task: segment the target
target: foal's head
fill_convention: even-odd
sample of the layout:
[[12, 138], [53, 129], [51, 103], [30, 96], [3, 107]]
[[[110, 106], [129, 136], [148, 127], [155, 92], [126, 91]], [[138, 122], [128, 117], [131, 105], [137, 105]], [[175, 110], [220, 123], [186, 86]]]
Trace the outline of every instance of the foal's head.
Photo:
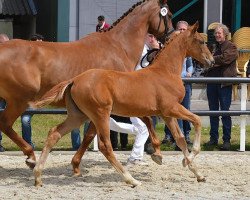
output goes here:
[[154, 35], [158, 38], [166, 37], [170, 35], [173, 31], [172, 19], [172, 13], [171, 13], [167, 4], [167, 0], [148, 0], [150, 12], [152, 13], [150, 17], [149, 23], [149, 27], [148, 32]]
[[194, 25], [189, 27], [185, 34], [188, 34], [186, 48], [187, 46], [187, 51], [186, 56], [189, 56], [197, 60], [201, 63], [202, 63], [204, 67], [210, 67], [214, 64], [214, 60], [212, 55], [207, 47], [205, 42], [203, 38], [197, 31], [199, 25], [197, 21]]

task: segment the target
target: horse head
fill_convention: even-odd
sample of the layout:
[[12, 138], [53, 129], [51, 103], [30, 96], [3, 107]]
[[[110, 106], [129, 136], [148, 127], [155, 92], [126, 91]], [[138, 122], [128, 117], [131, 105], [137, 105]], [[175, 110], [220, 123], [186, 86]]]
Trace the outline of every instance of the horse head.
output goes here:
[[209, 50], [203, 38], [197, 31], [199, 24], [197, 21], [194, 25], [189, 27], [187, 31], [186, 31], [188, 35], [187, 40], [187, 51], [186, 56], [189, 56], [199, 61], [205, 67], [210, 67], [214, 64], [214, 60], [212, 55]]
[[150, 6], [153, 12], [154, 11], [150, 18], [149, 23], [149, 27], [148, 32], [154, 35], [159, 39], [163, 40], [163, 43], [170, 34], [174, 32], [174, 29], [172, 23], [172, 14], [167, 3], [167, 0], [151, 0], [152, 5], [150, 5]]

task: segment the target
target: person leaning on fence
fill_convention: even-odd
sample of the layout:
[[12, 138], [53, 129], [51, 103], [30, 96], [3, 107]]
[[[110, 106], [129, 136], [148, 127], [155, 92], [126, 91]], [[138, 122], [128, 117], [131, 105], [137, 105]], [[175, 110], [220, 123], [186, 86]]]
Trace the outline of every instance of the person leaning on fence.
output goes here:
[[[229, 34], [229, 29], [223, 24], [219, 24], [215, 29], [214, 33], [216, 41], [216, 46], [213, 55], [215, 61], [215, 65], [206, 72], [205, 77], [233, 77], [237, 76], [236, 65], [236, 61], [238, 54], [237, 47], [231, 42], [226, 38]], [[223, 110], [228, 111], [230, 108], [232, 96], [232, 84], [211, 83], [213, 84], [207, 84], [207, 93], [209, 109], [212, 110]], [[230, 146], [232, 121], [230, 116], [222, 116], [223, 134], [223, 144], [220, 149], [223, 150], [230, 150]], [[218, 145], [219, 135], [218, 128], [219, 130], [219, 116], [210, 116], [210, 140], [205, 144], [208, 146], [214, 146]]]
[[[9, 37], [5, 34], [0, 34], [0, 43], [5, 43], [3, 42], [9, 41]], [[6, 104], [5, 100], [0, 98], [0, 109], [5, 109], [6, 105]], [[5, 150], [3, 146], [2, 145], [2, 133], [0, 130], [0, 152], [4, 152]]]

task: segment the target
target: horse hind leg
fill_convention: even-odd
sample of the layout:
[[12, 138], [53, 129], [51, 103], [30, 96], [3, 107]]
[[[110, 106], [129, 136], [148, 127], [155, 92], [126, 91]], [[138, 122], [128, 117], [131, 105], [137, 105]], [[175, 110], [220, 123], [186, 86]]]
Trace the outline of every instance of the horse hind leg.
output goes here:
[[128, 171], [124, 169], [124, 168], [121, 164], [116, 158], [113, 151], [110, 139], [109, 122], [109, 115], [107, 115], [104, 120], [104, 117], [101, 117], [93, 121], [95, 125], [97, 130], [99, 149], [111, 164], [123, 178], [124, 180], [127, 184], [131, 184], [134, 187], [142, 184], [138, 181], [139, 180], [134, 179]]
[[79, 148], [72, 159], [71, 164], [72, 164], [74, 176], [79, 176], [81, 174], [80, 169], [80, 163], [83, 156], [90, 143], [91, 143], [96, 135], [96, 130], [94, 125], [91, 121], [89, 127], [84, 137], [80, 147]]
[[86, 115], [85, 117], [82, 116], [78, 118], [76, 117], [68, 116], [66, 120], [62, 123], [55, 127], [50, 130], [44, 147], [41, 154], [39, 159], [34, 169], [35, 182], [35, 186], [42, 186], [42, 181], [41, 177], [42, 175], [42, 171], [44, 167], [44, 165], [50, 152], [53, 147], [64, 135], [68, 133], [73, 129], [77, 127], [80, 127], [81, 123], [87, 119]]
[[32, 169], [34, 168], [36, 163], [36, 159], [32, 146], [30, 145], [14, 131], [12, 127], [16, 119], [24, 112], [27, 107], [27, 103], [20, 101], [22, 100], [7, 100], [7, 105], [4, 111], [0, 112], [0, 130], [4, 132], [15, 144], [17, 144], [23, 152], [27, 157], [26, 162], [27, 166]]
[[47, 158], [52, 148], [60, 139], [62, 137], [73, 129], [79, 127], [86, 119], [87, 121], [87, 116], [80, 111], [76, 106], [70, 97], [70, 93], [66, 93], [66, 103], [67, 107], [68, 115], [65, 121], [50, 130], [44, 147], [41, 154], [39, 159], [34, 169], [35, 182], [35, 186], [40, 186], [42, 185], [42, 181], [41, 177], [43, 168]]

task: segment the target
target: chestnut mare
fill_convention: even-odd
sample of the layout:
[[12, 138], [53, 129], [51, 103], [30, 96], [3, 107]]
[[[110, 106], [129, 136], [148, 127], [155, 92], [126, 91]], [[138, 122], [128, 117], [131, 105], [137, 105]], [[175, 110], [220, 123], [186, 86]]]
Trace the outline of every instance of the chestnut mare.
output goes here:
[[[120, 72], [109, 70], [93, 69], [79, 75], [71, 80], [65, 81], [59, 84], [46, 93], [42, 99], [32, 105], [39, 107], [61, 100], [65, 96], [68, 115], [66, 120], [59, 125], [51, 129], [39, 160], [34, 168], [35, 182], [36, 187], [42, 184], [41, 176], [44, 164], [49, 153], [52, 148], [59, 140], [63, 136], [75, 127], [80, 125], [89, 118], [95, 125], [97, 132], [99, 145], [99, 149], [112, 165], [122, 176], [127, 184], [131, 184], [135, 186], [141, 183], [134, 179], [126, 169], [117, 161], [113, 152], [110, 140], [109, 117], [111, 113], [123, 116], [150, 116], [157, 115], [162, 117], [171, 131], [177, 144], [181, 149], [184, 155], [183, 166], [189, 166], [189, 168], [195, 175], [198, 181], [205, 181], [205, 179], [199, 172], [193, 161], [194, 157], [200, 152], [201, 122], [200, 118], [185, 108], [180, 104], [185, 95], [183, 83], [181, 77], [182, 65], [185, 57], [190, 56], [200, 62], [205, 66], [211, 66], [214, 62], [213, 58], [206, 45], [203, 38], [197, 31], [198, 22], [186, 31], [178, 35], [167, 44], [161, 51], [155, 59], [150, 67], [134, 72]], [[189, 153], [185, 139], [178, 125], [176, 118], [190, 121], [194, 125], [195, 131], [195, 137], [192, 152]]]
[[[57, 84], [63, 81], [68, 80], [89, 69], [96, 68], [100, 68], [111, 69], [121, 71], [133, 71], [141, 55], [144, 43], [144, 39], [148, 31], [160, 37], [164, 33], [172, 29], [171, 12], [166, 15], [161, 12], [162, 8], [168, 8], [167, 0], [145, 0], [136, 4], [119, 19], [113, 25], [108, 31], [100, 33], [93, 33], [78, 41], [65, 43], [40, 42], [36, 42], [21, 40], [12, 40], [0, 45], [0, 98], [6, 99], [7, 107], [3, 112], [0, 112], [0, 130], [4, 132], [8, 137], [20, 147], [24, 154], [28, 156], [26, 163], [29, 167], [34, 168], [36, 159], [34, 152], [31, 146], [22, 139], [12, 128], [13, 124], [16, 120], [26, 109], [29, 101], [33, 101], [41, 97], [47, 91]], [[57, 105], [63, 106], [63, 101]]]

